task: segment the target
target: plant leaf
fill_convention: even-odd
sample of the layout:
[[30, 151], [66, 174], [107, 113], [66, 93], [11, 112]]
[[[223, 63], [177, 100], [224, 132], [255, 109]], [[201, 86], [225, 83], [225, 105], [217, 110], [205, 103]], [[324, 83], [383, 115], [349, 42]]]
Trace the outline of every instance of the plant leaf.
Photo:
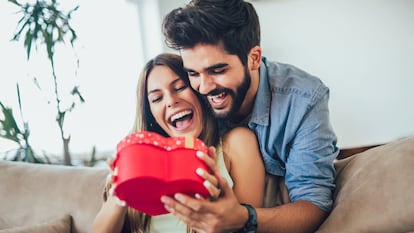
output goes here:
[[7, 0], [10, 2], [18, 6], [20, 6], [22, 5], [15, 0]]
[[32, 35], [30, 28], [26, 33], [25, 38], [24, 45], [26, 48], [27, 60], [31, 59], [30, 58], [30, 55], [33, 38], [33, 33]]
[[85, 101], [84, 97], [82, 96], [79, 90], [79, 86], [75, 86], [72, 90], [71, 93], [72, 95], [77, 96], [78, 96], [81, 102], [84, 103]]
[[21, 145], [20, 138], [19, 136], [22, 136], [21, 130], [19, 128], [16, 122], [11, 108], [5, 107], [1, 101], [0, 105], [4, 119], [0, 119], [0, 136], [4, 138], [15, 142]]

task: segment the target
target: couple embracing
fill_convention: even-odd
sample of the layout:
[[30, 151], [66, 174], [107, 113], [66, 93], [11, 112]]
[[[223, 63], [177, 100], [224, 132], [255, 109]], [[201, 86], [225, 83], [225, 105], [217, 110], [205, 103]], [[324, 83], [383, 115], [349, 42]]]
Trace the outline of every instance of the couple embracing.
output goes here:
[[193, 0], [185, 6], [175, 9], [165, 16], [163, 23], [163, 31], [168, 45], [178, 50], [180, 55], [162, 54], [149, 61], [145, 66], [138, 82], [137, 95], [137, 114], [134, 131], [148, 130], [171, 136], [188, 135], [198, 137], [210, 146], [209, 155], [199, 154], [209, 167], [212, 173], [202, 170], [195, 171], [205, 180], [204, 184], [211, 194], [208, 200], [198, 196], [192, 197], [177, 193], [174, 197], [162, 197], [161, 200], [170, 214], [152, 217], [117, 204], [116, 197], [106, 194], [106, 200], [96, 218], [93, 227], [93, 232], [314, 232], [324, 220], [332, 209], [335, 171], [333, 161], [337, 155], [336, 136], [330, 124], [328, 107], [329, 89], [317, 78], [291, 65], [273, 62], [264, 57], [260, 42], [260, 31], [259, 18], [251, 3], [241, 0]]

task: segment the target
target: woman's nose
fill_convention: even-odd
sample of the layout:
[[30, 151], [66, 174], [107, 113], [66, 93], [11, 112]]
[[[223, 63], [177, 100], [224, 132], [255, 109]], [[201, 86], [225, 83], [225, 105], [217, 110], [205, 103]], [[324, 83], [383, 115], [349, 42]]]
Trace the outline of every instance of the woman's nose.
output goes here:
[[179, 102], [178, 98], [174, 95], [169, 95], [167, 98], [167, 103], [166, 101], [167, 107], [172, 107], [177, 104], [179, 103]]

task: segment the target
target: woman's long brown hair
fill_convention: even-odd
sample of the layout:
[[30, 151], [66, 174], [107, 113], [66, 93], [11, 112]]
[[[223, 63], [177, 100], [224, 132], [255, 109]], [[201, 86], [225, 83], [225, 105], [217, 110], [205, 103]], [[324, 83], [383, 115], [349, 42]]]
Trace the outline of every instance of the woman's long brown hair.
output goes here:
[[[168, 136], [164, 130], [157, 124], [153, 115], [150, 110], [150, 107], [147, 95], [147, 82], [149, 74], [155, 66], [166, 66], [184, 80], [187, 85], [191, 88], [187, 73], [183, 68], [182, 60], [180, 56], [174, 54], [164, 53], [159, 55], [147, 62], [142, 71], [139, 78], [136, 93], [137, 100], [136, 107], [136, 116], [132, 132], [145, 131], [150, 131], [155, 132], [164, 136]], [[203, 129], [199, 137], [208, 146], [216, 146], [219, 140], [217, 124], [210, 110], [197, 92], [193, 90], [195, 95], [197, 95], [202, 107], [203, 113]], [[132, 208], [128, 208], [127, 215], [122, 232], [141, 233], [150, 233], [150, 228], [151, 216], [138, 211]], [[105, 201], [108, 193], [111, 184], [108, 184], [106, 190]], [[187, 227], [187, 232], [195, 232], [193, 231]]]

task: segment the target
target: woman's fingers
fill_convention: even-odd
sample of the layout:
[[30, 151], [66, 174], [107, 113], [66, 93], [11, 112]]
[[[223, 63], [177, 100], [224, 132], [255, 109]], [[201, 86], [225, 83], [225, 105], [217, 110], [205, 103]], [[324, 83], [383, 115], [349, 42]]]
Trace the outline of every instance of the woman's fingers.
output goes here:
[[208, 181], [204, 181], [203, 185], [206, 187], [209, 192], [210, 196], [210, 200], [215, 201], [213, 200], [217, 200], [220, 196], [221, 192], [221, 189], [220, 188], [213, 185]]
[[113, 171], [115, 166], [114, 161], [115, 163], [115, 159], [116, 158], [111, 157], [107, 158], [107, 163], [111, 171]]
[[208, 191], [210, 195], [211, 199], [213, 199], [213, 200], [218, 198], [220, 194], [220, 190], [218, 186], [218, 181], [216, 177], [207, 172], [201, 168], [199, 168], [195, 170], [197, 174], [204, 179], [203, 185]]
[[203, 161], [211, 171], [213, 174], [217, 174], [215, 173], [218, 172], [218, 168], [216, 162], [216, 155], [215, 148], [213, 147], [209, 147], [208, 154], [206, 154], [201, 151], [197, 151], [196, 153], [197, 157]]
[[208, 168], [209, 168], [210, 172], [208, 172], [201, 168], [198, 168], [196, 171], [197, 174], [205, 180], [203, 184], [205, 187], [209, 192], [210, 196], [210, 200], [215, 200], [220, 197], [221, 191], [221, 190], [218, 184], [218, 180], [216, 176], [220, 176], [216, 162], [216, 155], [215, 148], [210, 146], [208, 151], [209, 155], [206, 154], [200, 151], [197, 152], [197, 156], [203, 161], [204, 161]]

